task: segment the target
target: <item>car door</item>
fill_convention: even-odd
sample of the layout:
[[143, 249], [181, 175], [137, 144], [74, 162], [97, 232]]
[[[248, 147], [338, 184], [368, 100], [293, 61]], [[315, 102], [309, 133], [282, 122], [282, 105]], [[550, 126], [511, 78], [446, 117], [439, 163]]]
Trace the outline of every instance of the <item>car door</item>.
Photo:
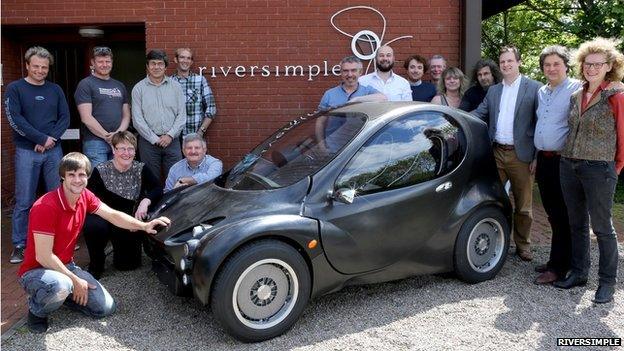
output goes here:
[[[465, 139], [457, 123], [442, 113], [429, 111], [413, 113], [393, 120], [383, 127], [366, 142], [347, 164], [334, 183], [334, 201], [329, 205], [330, 209], [325, 212], [325, 220], [321, 222], [321, 233], [325, 252], [333, 267], [342, 273], [351, 274], [372, 271], [400, 262], [409, 263], [411, 268], [431, 265], [440, 258], [434, 255], [449, 254], [448, 234], [443, 234], [447, 219], [461, 194], [461, 184], [454, 184], [452, 172], [465, 156]], [[349, 191], [354, 191], [353, 203], [347, 203]]]

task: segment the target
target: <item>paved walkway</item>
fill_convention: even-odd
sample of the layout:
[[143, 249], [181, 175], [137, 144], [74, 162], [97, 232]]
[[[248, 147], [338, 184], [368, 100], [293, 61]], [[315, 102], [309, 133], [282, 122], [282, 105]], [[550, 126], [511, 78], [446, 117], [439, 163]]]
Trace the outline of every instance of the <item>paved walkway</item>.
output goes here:
[[[2, 212], [2, 228], [0, 233], [1, 239], [1, 252], [0, 257], [1, 261], [0, 265], [1, 269], [1, 285], [0, 289], [1, 293], [1, 332], [3, 335], [16, 323], [26, 316], [27, 312], [26, 301], [26, 294], [17, 281], [17, 276], [18, 264], [12, 264], [8, 263], [12, 248], [10, 228], [11, 218], [6, 212]], [[79, 240], [80, 249], [75, 252], [75, 261], [80, 265], [85, 265], [89, 262], [86, 246], [81, 236]]]
[[[2, 215], [1, 244], [1, 264], [1, 333], [4, 334], [14, 325], [22, 319], [27, 313], [25, 293], [17, 281], [17, 277], [16, 272], [19, 266], [8, 263], [9, 258], [12, 248], [10, 234], [10, 216], [4, 211]], [[534, 245], [549, 245], [551, 232], [546, 215], [540, 202], [536, 201], [533, 211], [534, 219], [532, 230], [532, 236]], [[82, 237], [79, 241], [81, 247], [75, 254], [75, 261], [80, 266], [85, 266], [88, 261], [88, 254]], [[624, 236], [621, 229], [623, 226], [616, 222], [616, 228], [620, 234], [619, 239], [623, 242]]]

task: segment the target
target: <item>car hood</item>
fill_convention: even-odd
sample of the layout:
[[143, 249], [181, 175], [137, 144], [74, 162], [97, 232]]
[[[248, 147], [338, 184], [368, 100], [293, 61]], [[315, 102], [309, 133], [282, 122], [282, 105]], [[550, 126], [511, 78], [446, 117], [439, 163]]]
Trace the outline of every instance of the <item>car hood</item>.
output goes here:
[[168, 217], [171, 221], [170, 227], [160, 229], [154, 238], [162, 242], [174, 235], [191, 229], [198, 224], [224, 225], [244, 219], [265, 215], [276, 214], [300, 214], [302, 204], [310, 185], [311, 178], [307, 177], [290, 186], [278, 189], [254, 191], [225, 189], [211, 182], [189, 187], [164, 196], [160, 203], [155, 206], [150, 218], [162, 216]]

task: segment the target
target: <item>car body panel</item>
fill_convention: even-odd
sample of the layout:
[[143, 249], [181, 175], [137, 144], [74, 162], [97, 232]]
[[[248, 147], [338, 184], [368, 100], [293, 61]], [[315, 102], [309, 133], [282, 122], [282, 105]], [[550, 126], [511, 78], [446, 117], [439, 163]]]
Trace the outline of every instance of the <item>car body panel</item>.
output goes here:
[[[511, 223], [511, 204], [498, 177], [485, 123], [458, 110], [437, 105], [403, 102], [350, 104], [327, 113], [367, 115], [366, 123], [353, 139], [319, 170], [291, 185], [269, 190], [234, 190], [221, 187], [224, 174], [213, 183], [192, 186], [166, 198], [152, 216], [163, 215], [172, 218], [171, 226], [161, 230], [149, 240], [152, 258], [168, 267], [178, 286], [185, 274], [194, 294], [201, 302], [208, 303], [213, 280], [222, 264], [241, 245], [262, 238], [272, 238], [289, 243], [299, 251], [308, 262], [313, 283], [311, 296], [317, 296], [339, 289], [344, 285], [371, 283], [403, 278], [411, 275], [453, 271], [453, 251], [458, 232], [468, 216], [483, 206], [499, 207]], [[447, 174], [417, 184], [354, 197], [353, 203], [347, 204], [336, 200], [336, 180], [360, 148], [383, 127], [399, 117], [425, 111], [445, 113], [457, 124], [466, 140], [465, 155], [458, 166]], [[189, 261], [191, 268], [182, 269], [177, 262], [183, 258]], [[435, 190], [448, 182], [453, 185], [445, 191]], [[312, 250], [306, 245], [317, 239], [317, 246]], [[183, 253], [192, 241], [191, 253]], [[288, 124], [294, 129], [300, 122]], [[193, 231], [201, 223], [204, 229]]]

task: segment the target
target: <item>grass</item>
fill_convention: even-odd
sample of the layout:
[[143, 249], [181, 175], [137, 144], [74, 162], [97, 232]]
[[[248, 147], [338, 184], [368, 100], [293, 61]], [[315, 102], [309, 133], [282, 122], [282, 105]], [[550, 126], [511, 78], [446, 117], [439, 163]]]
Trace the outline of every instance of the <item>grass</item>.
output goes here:
[[614, 197], [614, 202], [613, 206], [612, 211], [614, 222], [619, 223], [624, 223], [624, 181], [620, 180], [617, 185]]
[[624, 204], [624, 181], [620, 180], [617, 184], [614, 197], [614, 203], [619, 204]]

